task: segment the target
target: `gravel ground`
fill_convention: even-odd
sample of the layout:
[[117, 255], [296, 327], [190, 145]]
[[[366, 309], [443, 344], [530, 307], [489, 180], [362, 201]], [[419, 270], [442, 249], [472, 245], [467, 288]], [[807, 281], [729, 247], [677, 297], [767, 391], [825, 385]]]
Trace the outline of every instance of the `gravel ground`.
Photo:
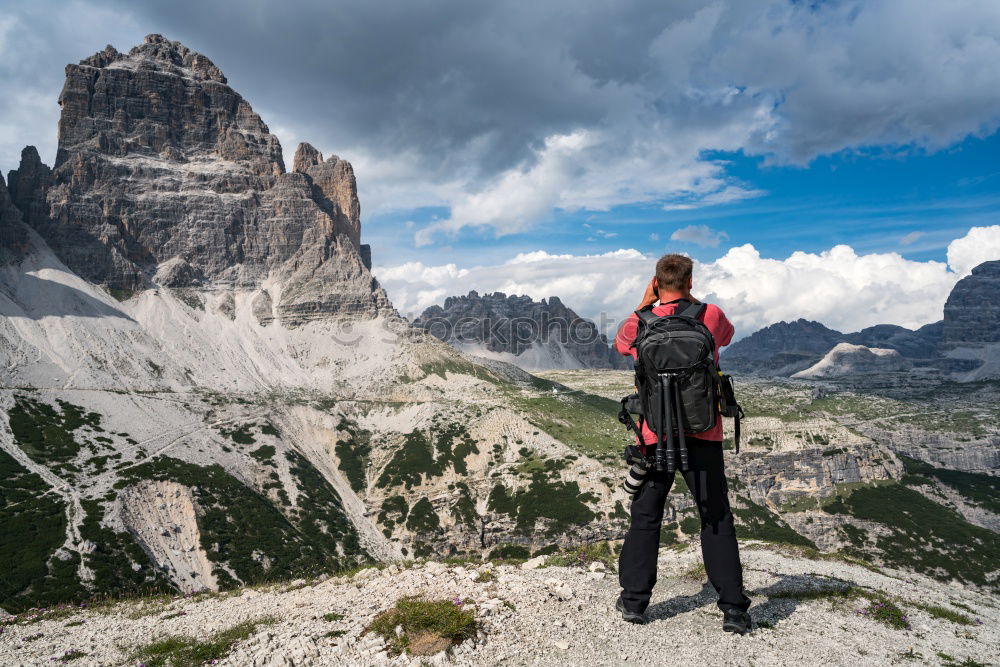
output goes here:
[[[109, 607], [61, 612], [59, 618], [3, 625], [0, 635], [0, 665], [56, 665], [68, 650], [85, 654], [71, 661], [75, 665], [135, 665], [134, 648], [171, 634], [201, 638], [249, 620], [271, 617], [277, 620], [256, 630], [217, 665], [496, 665], [554, 664], [565, 665], [665, 664], [847, 665], [903, 663], [947, 664], [944, 654], [958, 663], [970, 658], [981, 664], [995, 663], [1000, 652], [1000, 610], [993, 596], [974, 589], [895, 571], [880, 573], [839, 561], [813, 560], [769, 546], [748, 543], [743, 552], [748, 590], [755, 601], [750, 614], [760, 627], [744, 638], [723, 633], [713, 593], [698, 576], [698, 546], [661, 552], [660, 577], [646, 626], [625, 624], [612, 608], [618, 591], [615, 575], [599, 566], [583, 567], [449, 566], [431, 563], [363, 570], [356, 575], [215, 594], [128, 602]], [[431, 657], [389, 656], [382, 638], [362, 632], [375, 615], [405, 595], [468, 599], [480, 622], [479, 637]], [[795, 599], [789, 594], [846, 584], [892, 595], [909, 618], [911, 630], [895, 630], [859, 613], [865, 600]], [[922, 612], [916, 604], [944, 606], [973, 618], [973, 625], [964, 625]], [[492, 571], [493, 581], [477, 582], [484, 570]], [[325, 620], [328, 613], [344, 615], [340, 620]]]

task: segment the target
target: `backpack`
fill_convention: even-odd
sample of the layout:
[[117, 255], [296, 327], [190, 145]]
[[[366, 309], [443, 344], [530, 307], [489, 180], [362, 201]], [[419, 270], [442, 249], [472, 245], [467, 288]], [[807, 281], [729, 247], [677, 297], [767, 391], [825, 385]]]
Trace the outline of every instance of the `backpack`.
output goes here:
[[[685, 432], [700, 433], [715, 427], [718, 413], [736, 418], [734, 438], [737, 453], [739, 449], [739, 421], [744, 412], [736, 402], [731, 377], [721, 373], [714, 359], [715, 342], [711, 332], [700, 319], [706, 304], [680, 299], [673, 315], [655, 316], [650, 305], [636, 312], [639, 319], [637, 335], [633, 345], [636, 350], [635, 375], [636, 393], [622, 399], [619, 420], [638, 435], [643, 446], [641, 423], [645, 420], [657, 437], [653, 461], [657, 470], [675, 471], [675, 454], [679, 454], [681, 470], [689, 469]], [[632, 421], [630, 413], [639, 414], [639, 427]]]

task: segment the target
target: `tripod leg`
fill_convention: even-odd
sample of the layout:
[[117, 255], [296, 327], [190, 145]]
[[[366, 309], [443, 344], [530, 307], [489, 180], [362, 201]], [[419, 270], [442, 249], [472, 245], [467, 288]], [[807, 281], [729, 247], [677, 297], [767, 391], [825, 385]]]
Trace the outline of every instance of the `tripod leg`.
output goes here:
[[675, 418], [680, 416], [674, 414], [674, 378], [668, 375], [663, 381], [665, 385], [663, 393], [665, 409], [664, 413], [666, 424], [666, 437], [667, 441], [665, 454], [667, 459], [666, 464], [666, 470], [672, 474], [676, 468], [675, 464], [676, 450], [674, 435], [674, 426]]
[[677, 424], [677, 428], [681, 466], [681, 470], [685, 471], [689, 469], [688, 452], [684, 430], [682, 414], [682, 404], [680, 394], [681, 393], [675, 389], [673, 396], [675, 403], [675, 415]]

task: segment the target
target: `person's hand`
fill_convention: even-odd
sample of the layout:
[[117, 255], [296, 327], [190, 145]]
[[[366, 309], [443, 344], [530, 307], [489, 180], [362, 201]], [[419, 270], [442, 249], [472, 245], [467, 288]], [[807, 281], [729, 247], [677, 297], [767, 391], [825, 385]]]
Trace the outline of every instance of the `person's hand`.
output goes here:
[[659, 300], [658, 293], [658, 285], [655, 275], [646, 286], [640, 305], [635, 310], [641, 310], [641, 309], [654, 304]]

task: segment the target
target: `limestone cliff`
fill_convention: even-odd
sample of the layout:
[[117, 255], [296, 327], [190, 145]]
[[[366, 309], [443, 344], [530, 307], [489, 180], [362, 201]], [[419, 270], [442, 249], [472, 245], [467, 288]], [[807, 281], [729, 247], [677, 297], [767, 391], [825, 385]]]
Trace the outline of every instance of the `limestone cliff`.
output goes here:
[[501, 359], [530, 370], [585, 368], [602, 368], [623, 369], [631, 367], [631, 362], [609, 347], [608, 341], [591, 321], [581, 317], [554, 296], [537, 302], [527, 296], [507, 295], [500, 292], [481, 295], [471, 290], [468, 295], [448, 297], [442, 306], [433, 306], [425, 310], [412, 324], [469, 353]]
[[[351, 164], [336, 158], [310, 166], [304, 173], [286, 173], [280, 143], [246, 101], [228, 85], [224, 74], [204, 56], [158, 35], [151, 35], [125, 55], [112, 47], [68, 67], [60, 100], [59, 143], [54, 168], [45, 167], [33, 147], [24, 150], [19, 168], [10, 173], [12, 199], [24, 216], [68, 267], [88, 281], [119, 290], [141, 290], [160, 278], [168, 288], [207, 284], [250, 289], [267, 286], [281, 322], [293, 326], [317, 317], [370, 318], [393, 310], [359, 254], [360, 212]], [[159, 271], [167, 262], [184, 270]]]

